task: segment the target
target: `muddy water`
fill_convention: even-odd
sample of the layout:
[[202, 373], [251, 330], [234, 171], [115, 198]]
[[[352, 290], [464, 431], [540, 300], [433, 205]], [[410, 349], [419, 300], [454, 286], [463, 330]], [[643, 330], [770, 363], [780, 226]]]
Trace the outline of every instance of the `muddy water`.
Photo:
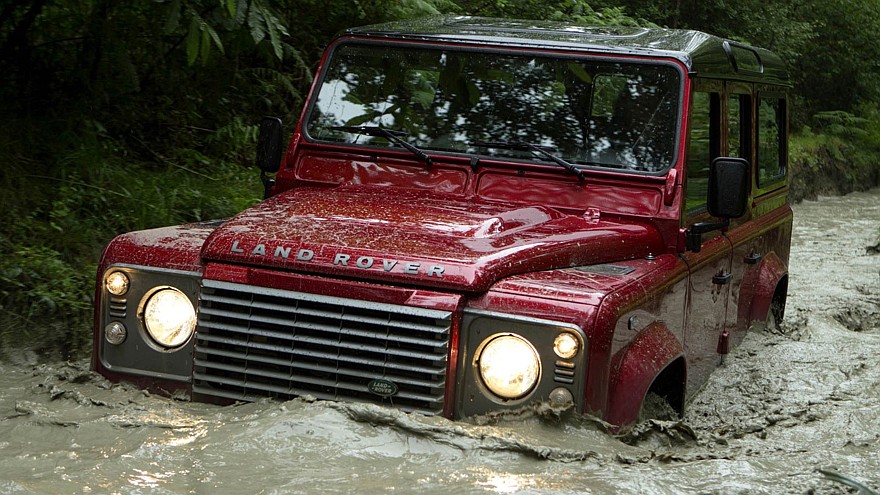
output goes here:
[[0, 493], [446, 493], [659, 494], [848, 493], [842, 484], [828, 479], [816, 469], [832, 470], [880, 489], [880, 255], [866, 256], [865, 246], [875, 243], [880, 222], [880, 188], [872, 191], [797, 205], [787, 320], [778, 327], [754, 329], [693, 402], [683, 422], [645, 422], [623, 437], [611, 436], [598, 422], [585, 418], [557, 418], [548, 413], [512, 417], [486, 425], [415, 416], [373, 406], [295, 400], [285, 403], [267, 402], [228, 407], [181, 402], [150, 396], [126, 386], [113, 386], [88, 372], [86, 362], [35, 365], [25, 353], [0, 364]]

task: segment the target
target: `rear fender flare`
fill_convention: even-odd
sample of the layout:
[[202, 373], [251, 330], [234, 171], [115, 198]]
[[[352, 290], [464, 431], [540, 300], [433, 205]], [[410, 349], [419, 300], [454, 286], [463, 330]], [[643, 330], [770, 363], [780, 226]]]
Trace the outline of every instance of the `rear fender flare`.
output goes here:
[[631, 343], [623, 349], [612, 361], [612, 376], [606, 420], [615, 425], [624, 426], [637, 421], [643, 401], [653, 382], [666, 367], [684, 354], [683, 344], [662, 322], [654, 322], [641, 331]]
[[753, 321], [762, 321], [766, 320], [774, 298], [778, 284], [788, 274], [788, 270], [784, 262], [774, 253], [769, 253], [764, 259], [761, 264], [760, 270], [756, 284], [754, 298], [752, 302], [750, 320]]

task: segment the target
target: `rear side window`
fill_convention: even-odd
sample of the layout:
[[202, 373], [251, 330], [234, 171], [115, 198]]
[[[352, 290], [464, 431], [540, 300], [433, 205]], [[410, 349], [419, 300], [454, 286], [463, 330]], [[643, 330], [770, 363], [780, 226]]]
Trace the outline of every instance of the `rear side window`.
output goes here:
[[758, 182], [758, 188], [764, 188], [783, 181], [786, 173], [786, 161], [787, 152], [785, 145], [786, 106], [784, 98], [768, 95], [761, 95], [758, 100], [757, 120], [758, 124], [757, 140]]
[[743, 158], [751, 160], [751, 96], [746, 94], [731, 94], [728, 99], [728, 145], [727, 156], [734, 157]]

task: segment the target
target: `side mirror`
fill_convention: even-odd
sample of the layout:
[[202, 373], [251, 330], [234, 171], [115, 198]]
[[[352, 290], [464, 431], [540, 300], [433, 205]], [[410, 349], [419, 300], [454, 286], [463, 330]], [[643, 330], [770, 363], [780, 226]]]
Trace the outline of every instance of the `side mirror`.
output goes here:
[[712, 216], [719, 218], [721, 222], [701, 222], [690, 226], [685, 233], [685, 249], [697, 253], [701, 251], [702, 241], [702, 234], [729, 227], [731, 218], [739, 218], [746, 213], [750, 188], [750, 165], [748, 161], [742, 158], [720, 157], [712, 161], [710, 168], [708, 188], [707, 209]]
[[750, 165], [747, 160], [740, 158], [720, 157], [712, 161], [710, 168], [707, 204], [707, 209], [712, 216], [724, 219], [738, 218], [746, 214], [750, 185]]
[[278, 172], [281, 163], [283, 144], [283, 125], [280, 119], [275, 117], [263, 117], [260, 123], [260, 127], [256, 153], [256, 163], [262, 172], [267, 173]]

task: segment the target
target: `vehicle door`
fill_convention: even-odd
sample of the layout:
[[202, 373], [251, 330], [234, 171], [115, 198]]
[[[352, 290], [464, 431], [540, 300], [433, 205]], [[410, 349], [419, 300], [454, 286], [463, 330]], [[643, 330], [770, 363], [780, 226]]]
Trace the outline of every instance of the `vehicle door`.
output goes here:
[[[681, 255], [689, 268], [688, 294], [686, 308], [684, 345], [687, 357], [688, 373], [687, 396], [691, 396], [704, 384], [712, 370], [719, 365], [718, 342], [724, 328], [731, 279], [731, 245], [729, 240], [719, 229], [703, 235], [702, 247], [699, 252], [687, 251]], [[694, 223], [717, 220], [709, 216], [706, 206], [710, 162], [720, 154], [721, 83], [700, 81], [697, 85], [689, 107], [689, 133], [686, 168], [685, 201], [682, 226], [686, 228]]]
[[785, 178], [787, 166], [786, 131], [786, 113], [784, 93], [778, 91], [760, 91], [755, 102], [747, 85], [731, 85], [726, 98], [727, 110], [727, 137], [725, 145], [728, 156], [747, 158], [752, 165], [753, 174], [752, 183], [753, 198], [750, 211], [744, 218], [733, 220], [727, 235], [732, 245], [732, 279], [726, 321], [726, 326], [730, 334], [730, 347], [737, 345], [742, 341], [751, 322], [752, 305], [756, 292], [761, 263], [766, 257], [777, 250], [782, 243], [776, 240], [787, 231], [785, 218], [774, 214], [787, 202], [785, 184]]
[[[760, 234], [751, 221], [752, 209], [744, 218], [731, 220], [731, 225], [726, 234], [732, 245], [731, 272], [731, 281], [725, 327], [729, 335], [728, 347], [732, 348], [741, 342], [749, 325], [750, 305], [753, 298], [757, 281], [758, 265], [762, 257], [759, 241]], [[725, 132], [725, 138], [722, 144], [725, 156], [743, 158], [748, 160], [754, 170], [755, 156], [752, 145], [754, 138], [752, 86], [740, 83], [728, 83], [723, 101], [724, 105], [723, 119]]]

